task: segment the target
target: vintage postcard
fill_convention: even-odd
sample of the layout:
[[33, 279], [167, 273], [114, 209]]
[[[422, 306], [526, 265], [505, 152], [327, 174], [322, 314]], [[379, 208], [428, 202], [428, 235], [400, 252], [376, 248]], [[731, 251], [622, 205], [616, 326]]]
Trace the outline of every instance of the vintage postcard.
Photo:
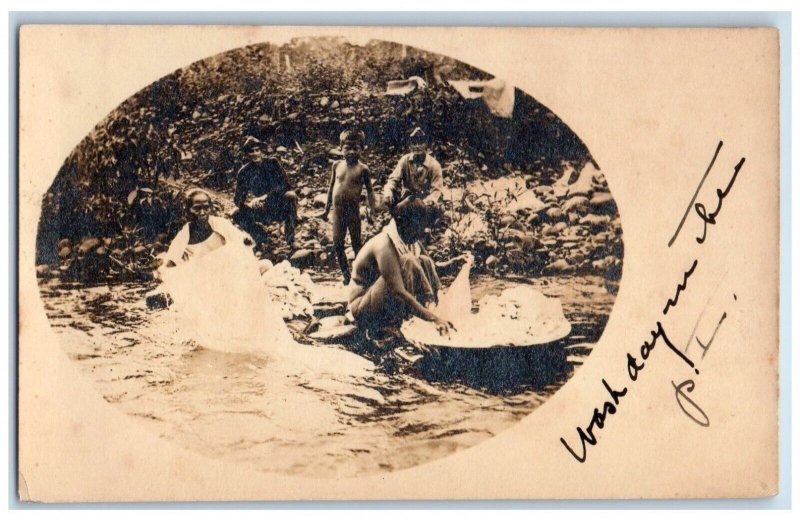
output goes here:
[[778, 493], [779, 47], [776, 29], [638, 29], [27, 25], [19, 34], [19, 496], [27, 502], [297, 499], [706, 498], [763, 497]]

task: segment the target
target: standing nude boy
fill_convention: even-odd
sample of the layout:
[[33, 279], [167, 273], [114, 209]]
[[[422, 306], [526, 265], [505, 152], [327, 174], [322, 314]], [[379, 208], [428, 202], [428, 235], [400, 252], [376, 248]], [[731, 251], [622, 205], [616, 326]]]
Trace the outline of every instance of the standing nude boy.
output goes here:
[[361, 246], [360, 202], [362, 187], [366, 187], [368, 203], [367, 219], [370, 223], [376, 204], [369, 169], [366, 165], [359, 161], [360, 145], [363, 134], [346, 132], [342, 136], [342, 151], [345, 159], [335, 162], [332, 166], [331, 179], [325, 209], [320, 218], [327, 221], [329, 212], [333, 210], [332, 238], [337, 260], [342, 271], [344, 284], [349, 285], [351, 274], [345, 251], [345, 237], [349, 230], [353, 250], [356, 255]]

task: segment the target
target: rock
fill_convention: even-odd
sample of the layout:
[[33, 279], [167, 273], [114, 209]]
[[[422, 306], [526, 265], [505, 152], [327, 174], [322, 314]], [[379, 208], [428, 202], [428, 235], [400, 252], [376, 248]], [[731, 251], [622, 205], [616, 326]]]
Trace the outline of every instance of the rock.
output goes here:
[[168, 308], [172, 301], [168, 294], [161, 292], [157, 293], [153, 293], [146, 295], [145, 301], [148, 308], [151, 309], [163, 309]]
[[510, 229], [505, 231], [505, 236], [511, 239], [522, 248], [527, 250], [534, 249], [536, 245], [535, 242], [535, 238], [531, 234], [518, 230], [514, 229]]
[[601, 215], [590, 214], [585, 216], [580, 219], [579, 223], [583, 225], [587, 225], [593, 227], [598, 227], [605, 226], [610, 220], [609, 216]]
[[305, 187], [300, 190], [300, 195], [304, 198], [308, 198], [313, 192], [312, 188], [306, 187]]
[[71, 249], [69, 246], [65, 246], [60, 248], [58, 254], [59, 258], [64, 259], [70, 256], [71, 254]]
[[499, 258], [493, 255], [492, 255], [487, 258], [486, 257], [485, 263], [486, 267], [490, 269], [493, 269], [497, 267], [499, 263]]
[[[560, 230], [557, 230], [555, 226], [550, 225], [546, 225], [542, 227], [541, 232], [544, 235], [558, 235]], [[562, 224], [564, 223], [560, 223], [558, 224]]]
[[290, 260], [293, 264], [302, 265], [306, 265], [312, 261], [314, 256], [313, 250], [305, 249], [300, 249], [291, 254]]
[[99, 246], [95, 251], [95, 253], [99, 256], [104, 256], [108, 254], [108, 249], [104, 246]]
[[313, 200], [313, 206], [316, 208], [324, 208], [327, 203], [327, 194], [320, 194], [316, 196], [315, 196]]
[[554, 192], [552, 186], [543, 185], [541, 186], [535, 187], [533, 190], [536, 195], [543, 197]]
[[327, 96], [323, 96], [320, 100], [319, 102], [320, 106], [324, 107], [328, 105], [329, 103], [329, 99]]
[[69, 239], [63, 239], [58, 242], [58, 247], [59, 249], [64, 248], [70, 248], [71, 246], [71, 241], [70, 243]]
[[567, 273], [573, 271], [573, 267], [564, 259], [558, 259], [545, 267], [545, 271], [551, 273]]
[[507, 206], [503, 211], [510, 213], [518, 213], [526, 211], [533, 212], [537, 212], [546, 206], [532, 191], [525, 191]]
[[579, 223], [580, 217], [579, 213], [572, 212], [568, 214], [567, 219], [570, 225], [574, 225]]
[[258, 262], [259, 271], [261, 275], [268, 271], [273, 267], [273, 262], [268, 259], [263, 259]]
[[545, 214], [550, 222], [556, 222], [562, 219], [564, 214], [563, 214], [562, 210], [557, 207], [552, 207], [547, 210]]
[[46, 277], [51, 274], [50, 273], [50, 268], [47, 264], [36, 265], [36, 275], [39, 277]]
[[585, 258], [584, 254], [579, 251], [575, 251], [577, 252], [573, 252], [569, 257], [569, 260], [574, 264], [579, 264], [583, 262]]
[[509, 227], [510, 226], [516, 222], [516, 218], [512, 215], [505, 215], [500, 218], [500, 224], [505, 227]]
[[594, 211], [602, 210], [607, 207], [614, 204], [614, 200], [611, 194], [607, 192], [602, 192], [594, 194], [590, 201], [590, 205]]
[[589, 201], [587, 197], [583, 196], [573, 196], [568, 199], [562, 206], [563, 210], [568, 213], [573, 212], [584, 214], [588, 211], [588, 207]]
[[133, 250], [132, 250], [134, 254], [140, 254], [146, 251], [147, 249], [144, 245], [141, 245], [134, 247]]
[[353, 335], [357, 330], [356, 326], [350, 323], [344, 315], [333, 315], [320, 319], [316, 331], [310, 334], [310, 338], [324, 342], [331, 342], [340, 341]]
[[98, 238], [90, 237], [83, 240], [78, 247], [78, 251], [83, 254], [85, 254], [91, 250], [97, 247], [101, 242]]
[[284, 153], [287, 152], [287, 148], [284, 146], [279, 146], [276, 148], [276, 152]]
[[562, 221], [563, 222], [559, 222], [554, 225], [553, 226], [554, 234], [558, 234], [560, 233], [567, 228], [567, 224], [566, 223]]
[[339, 101], [338, 100], [334, 100], [331, 104], [331, 108], [333, 108], [334, 109], [339, 107], [340, 105]]

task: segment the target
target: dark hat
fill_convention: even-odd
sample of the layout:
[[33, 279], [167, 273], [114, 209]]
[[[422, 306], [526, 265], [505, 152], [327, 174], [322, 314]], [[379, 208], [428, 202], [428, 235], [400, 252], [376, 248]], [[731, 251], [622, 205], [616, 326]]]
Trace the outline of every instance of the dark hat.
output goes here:
[[421, 127], [416, 127], [410, 134], [409, 139], [410, 143], [415, 144], [422, 144], [427, 143], [427, 136]]
[[242, 147], [242, 151], [245, 153], [250, 153], [250, 152], [262, 150], [264, 146], [264, 143], [258, 139], [252, 136], [247, 136]]

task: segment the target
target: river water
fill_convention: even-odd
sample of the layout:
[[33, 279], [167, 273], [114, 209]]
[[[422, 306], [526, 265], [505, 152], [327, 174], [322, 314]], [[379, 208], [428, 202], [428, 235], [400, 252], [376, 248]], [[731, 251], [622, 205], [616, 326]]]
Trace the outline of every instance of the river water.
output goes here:
[[[345, 477], [399, 470], [451, 454], [496, 435], [536, 409], [567, 381], [597, 343], [614, 301], [601, 277], [542, 277], [528, 281], [547, 296], [559, 298], [573, 330], [567, 338], [548, 345], [504, 351], [422, 353], [409, 346], [400, 346], [404, 357], [387, 354], [364, 357], [340, 348], [306, 347], [296, 360], [275, 359], [266, 353], [231, 354], [210, 350], [178, 338], [163, 322], [165, 311], [147, 309], [143, 297], [153, 287], [139, 284], [79, 286], [44, 280], [40, 289], [45, 309], [63, 348], [109, 403], [119, 408], [136, 421], [145, 423], [160, 437], [207, 456], [250, 465], [264, 471], [318, 477]], [[473, 281], [473, 300], [504, 287], [509, 282], [483, 278]], [[307, 361], [317, 356], [326, 361], [316, 365]]]

